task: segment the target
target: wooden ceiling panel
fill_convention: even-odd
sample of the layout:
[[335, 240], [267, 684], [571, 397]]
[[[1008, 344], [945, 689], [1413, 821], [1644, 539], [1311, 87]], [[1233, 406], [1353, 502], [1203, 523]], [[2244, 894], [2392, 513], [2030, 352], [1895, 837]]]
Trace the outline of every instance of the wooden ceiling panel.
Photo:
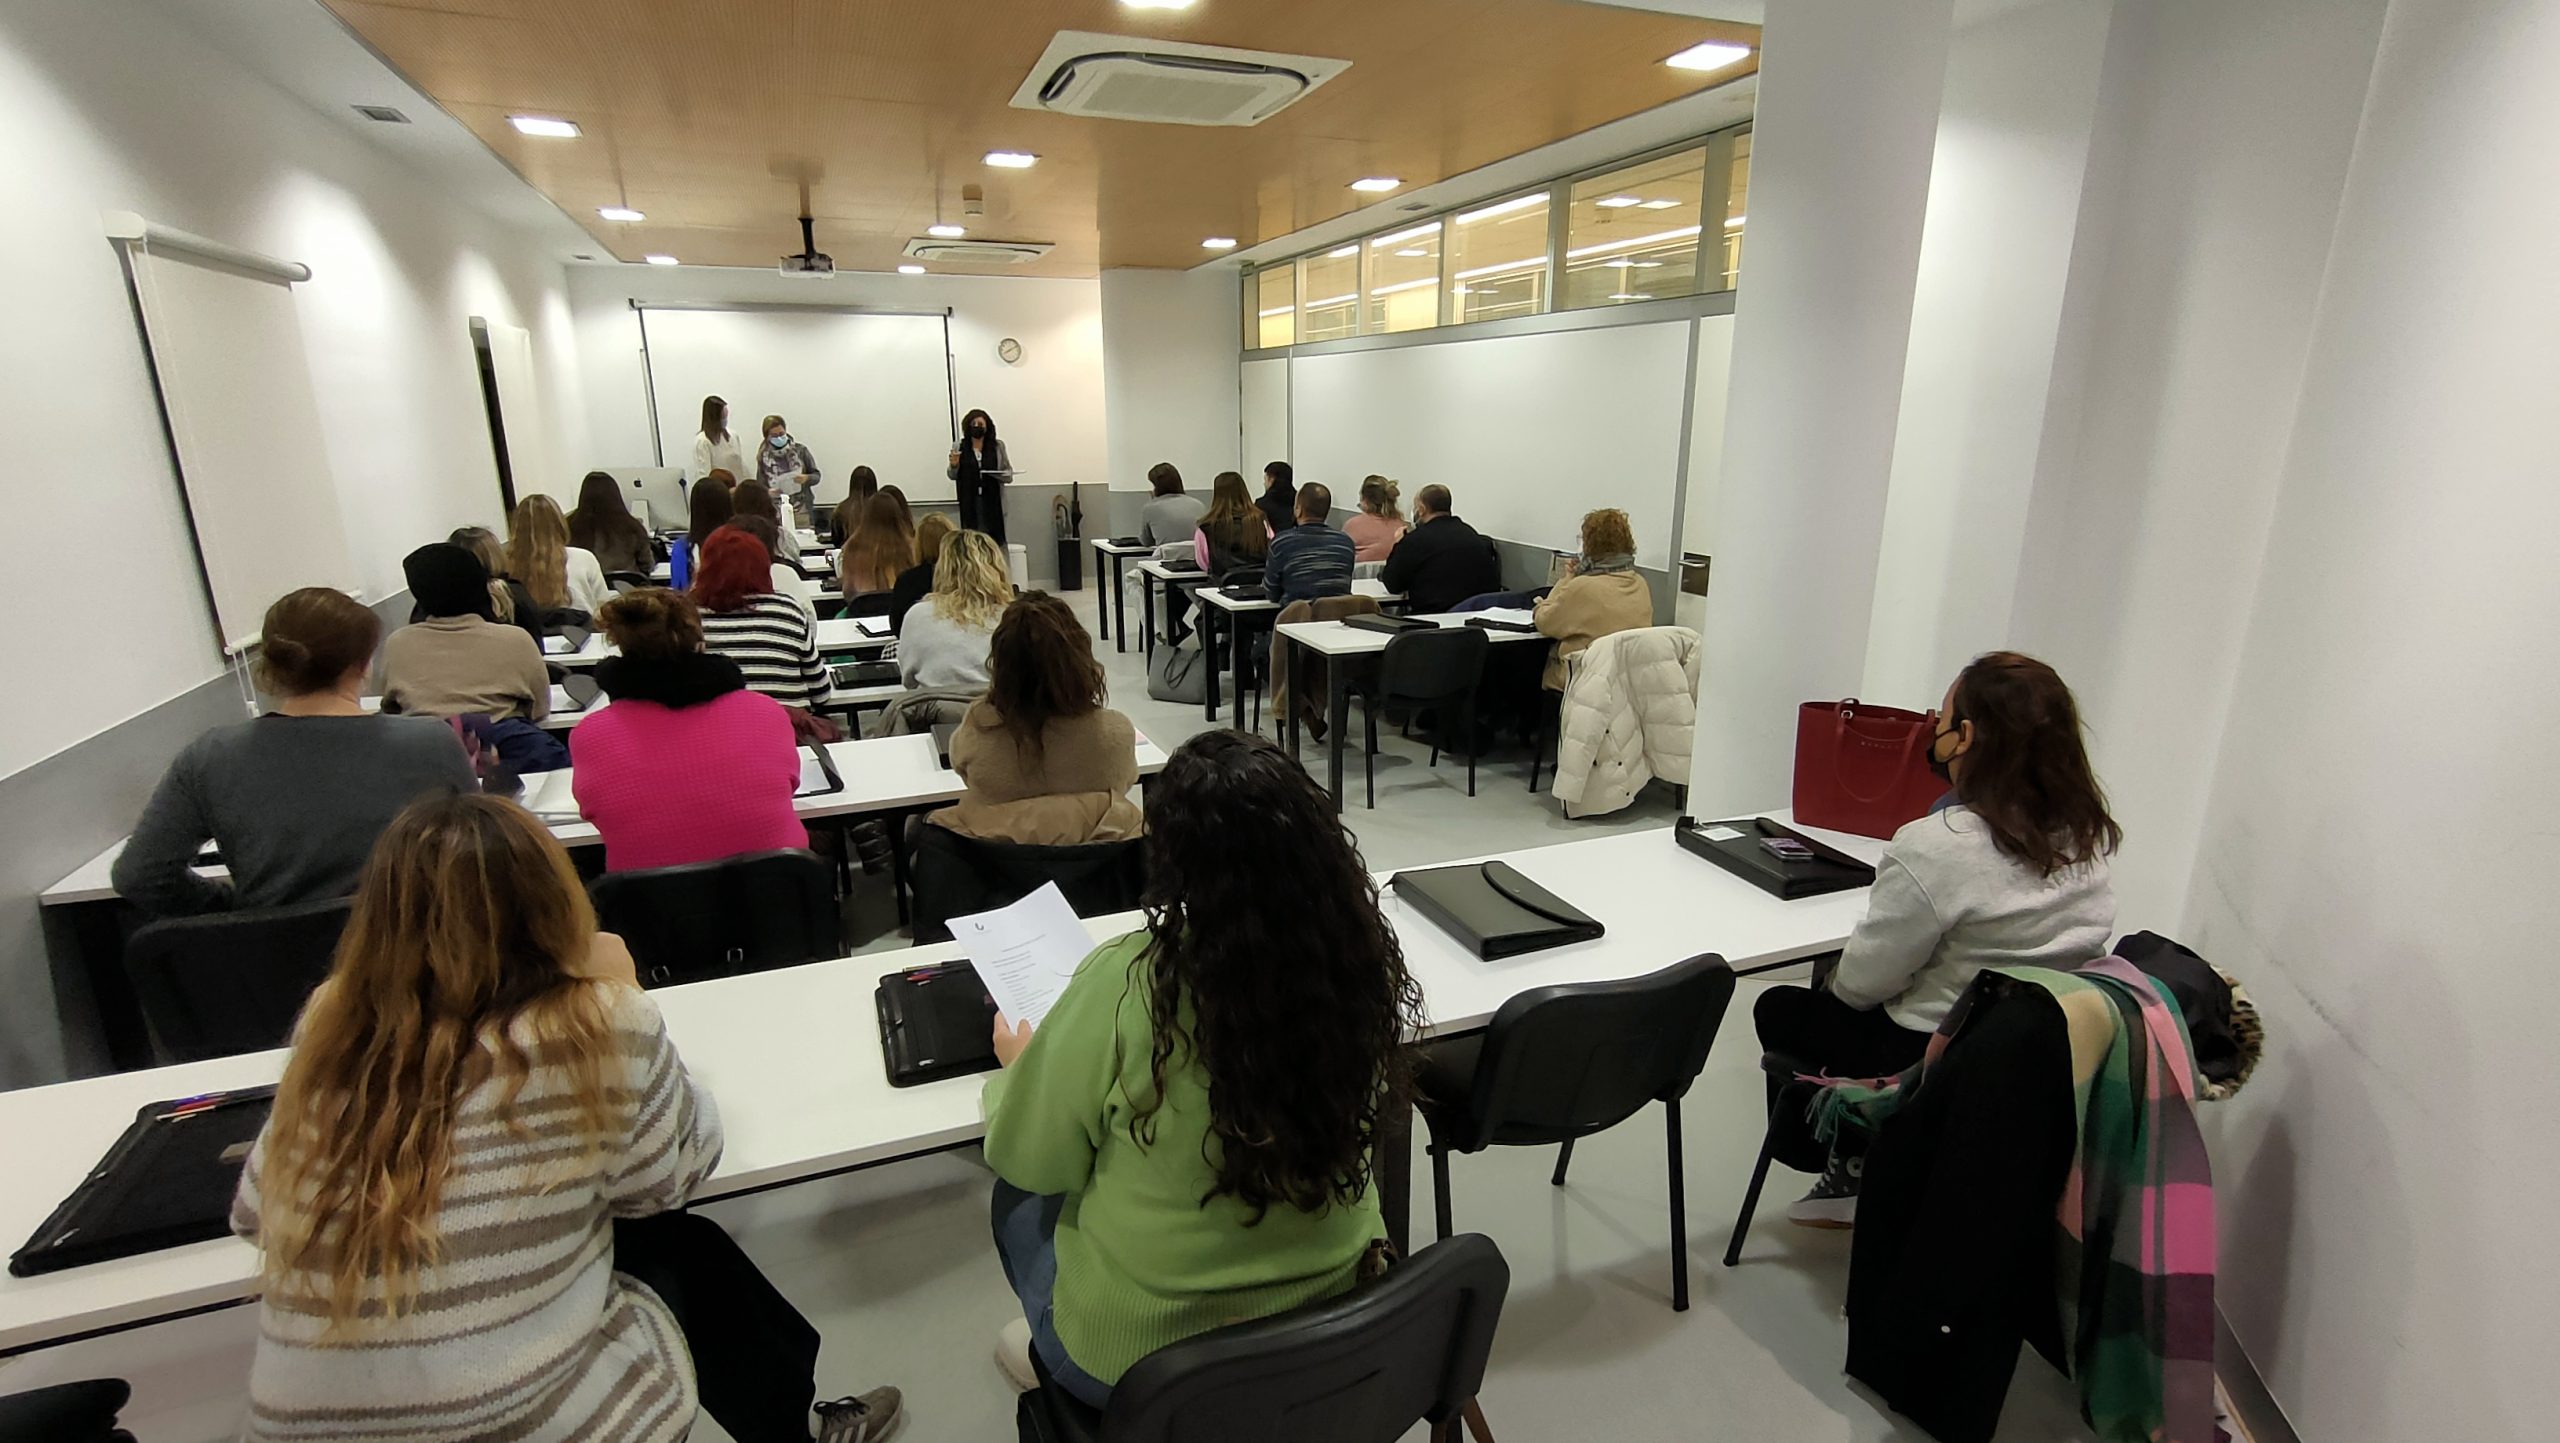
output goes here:
[[[765, 266], [796, 245], [803, 184], [823, 248], [845, 269], [893, 269], [907, 240], [938, 220], [966, 225], [974, 238], [1048, 241], [1058, 248], [1041, 262], [995, 268], [1005, 274], [1091, 275], [1101, 266], [1190, 267], [1205, 236], [1230, 234], [1247, 246], [1370, 205], [1395, 201], [1348, 191], [1349, 180], [1386, 173], [1417, 187], [1563, 138], [1748, 72], [1755, 59], [1710, 76], [1670, 70], [1660, 60], [1704, 39], [1758, 43], [1753, 27], [1556, 0], [1202, 0], [1189, 12], [1131, 11], [1110, 0], [322, 0], [351, 28], [626, 262], [660, 251], [700, 264]], [[1057, 31], [1070, 29], [1347, 59], [1352, 68], [1259, 127], [1190, 127], [1093, 120], [1011, 108], [1009, 99]], [[574, 120], [585, 134], [570, 142], [519, 136], [507, 117], [526, 112]], [[1032, 171], [992, 170], [980, 158], [992, 149], [1032, 150], [1043, 158]], [[620, 204], [648, 213], [640, 225], [603, 223], [595, 210]], [[983, 188], [984, 215], [964, 218], [961, 189]]]

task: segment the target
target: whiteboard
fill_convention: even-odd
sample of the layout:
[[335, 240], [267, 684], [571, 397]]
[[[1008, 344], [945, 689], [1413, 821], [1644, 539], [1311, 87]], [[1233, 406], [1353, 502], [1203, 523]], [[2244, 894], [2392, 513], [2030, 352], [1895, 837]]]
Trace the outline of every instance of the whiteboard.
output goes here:
[[1289, 405], [1297, 480], [1327, 483], [1343, 506], [1367, 473], [1395, 478], [1408, 504], [1425, 484], [1449, 486], [1456, 512], [1486, 536], [1539, 547], [1573, 551], [1586, 510], [1614, 506], [1628, 511], [1641, 565], [1668, 566], [1689, 353], [1690, 324], [1686, 320], [1289, 358]]
[[729, 401], [731, 430], [749, 450], [763, 443], [758, 427], [767, 414], [781, 414], [822, 474], [816, 499], [829, 504], [846, 495], [848, 474], [857, 463], [871, 466], [883, 485], [898, 485], [911, 502], [953, 501], [957, 490], [945, 473], [954, 430], [946, 320], [942, 315], [899, 315], [818, 309], [686, 310], [648, 308], [642, 317], [659, 438], [667, 465], [684, 466], [690, 461], [704, 396], [716, 394]]
[[552, 496], [565, 510], [574, 509], [583, 472], [573, 477], [555, 464], [549, 449], [550, 428], [535, 363], [530, 333], [524, 328], [476, 317], [486, 336], [514, 493], [519, 499], [538, 492]]
[[1241, 445], [1243, 468], [1251, 490], [1258, 494], [1262, 467], [1272, 460], [1290, 460], [1290, 360], [1284, 358], [1244, 362], [1241, 368]]

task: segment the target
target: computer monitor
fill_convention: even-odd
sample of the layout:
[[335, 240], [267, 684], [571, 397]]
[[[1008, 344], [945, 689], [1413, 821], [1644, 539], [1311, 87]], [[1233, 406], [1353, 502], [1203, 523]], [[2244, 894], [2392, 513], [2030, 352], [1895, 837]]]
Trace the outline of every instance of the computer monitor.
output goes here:
[[682, 470], [676, 467], [607, 467], [602, 469], [624, 487], [626, 500], [633, 512], [655, 531], [682, 530], [689, 524], [690, 516]]

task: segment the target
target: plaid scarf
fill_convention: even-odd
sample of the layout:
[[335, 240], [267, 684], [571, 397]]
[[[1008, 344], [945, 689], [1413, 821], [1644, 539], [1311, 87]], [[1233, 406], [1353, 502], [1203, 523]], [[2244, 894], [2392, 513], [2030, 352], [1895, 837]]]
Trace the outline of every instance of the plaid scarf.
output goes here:
[[[2061, 997], [2096, 990], [2115, 1008], [2119, 1023], [2097, 1070], [2076, 1088], [2077, 1151], [2057, 1211], [2057, 1304], [2088, 1421], [2105, 1443], [2214, 1443], [2213, 1307], [2215, 1212], [2209, 1161], [2195, 1110], [2197, 1078], [2183, 1016], [2164, 986], [2121, 958], [2106, 957], [2072, 973], [2023, 966], [1988, 970]], [[1828, 1140], [1843, 1123], [1879, 1127], [1941, 1057], [1986, 989], [1979, 982], [1965, 993], [1911, 1071], [1869, 1083], [1825, 1078], [1814, 1104], [1816, 1132]]]

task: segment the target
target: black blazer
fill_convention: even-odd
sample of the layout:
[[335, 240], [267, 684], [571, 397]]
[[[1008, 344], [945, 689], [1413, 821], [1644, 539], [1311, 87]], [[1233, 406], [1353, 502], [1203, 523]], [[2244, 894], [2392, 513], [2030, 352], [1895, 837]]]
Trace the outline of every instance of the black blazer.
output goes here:
[[893, 634], [901, 627], [908, 611], [932, 591], [937, 563], [928, 560], [906, 570], [897, 577], [892, 587], [889, 614]]
[[1278, 489], [1268, 491], [1254, 502], [1269, 523], [1274, 536], [1292, 529], [1297, 523], [1295, 516], [1296, 488], [1292, 485], [1284, 490]]
[[1446, 613], [1465, 600], [1502, 589], [1499, 557], [1494, 545], [1456, 515], [1444, 515], [1411, 529], [1391, 550], [1380, 578], [1387, 591], [1408, 595], [1413, 613]]

